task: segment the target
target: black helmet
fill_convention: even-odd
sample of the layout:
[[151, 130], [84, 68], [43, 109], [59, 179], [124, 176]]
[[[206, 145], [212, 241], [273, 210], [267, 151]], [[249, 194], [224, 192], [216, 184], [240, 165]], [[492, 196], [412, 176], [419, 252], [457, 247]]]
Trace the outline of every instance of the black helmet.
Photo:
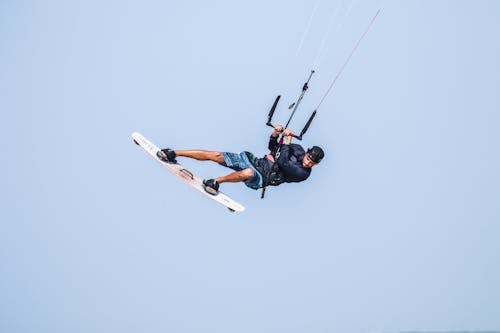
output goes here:
[[322, 160], [324, 156], [324, 152], [321, 148], [317, 146], [313, 146], [313, 147], [308, 149], [307, 152], [307, 153], [309, 157], [313, 162], [318, 163]]

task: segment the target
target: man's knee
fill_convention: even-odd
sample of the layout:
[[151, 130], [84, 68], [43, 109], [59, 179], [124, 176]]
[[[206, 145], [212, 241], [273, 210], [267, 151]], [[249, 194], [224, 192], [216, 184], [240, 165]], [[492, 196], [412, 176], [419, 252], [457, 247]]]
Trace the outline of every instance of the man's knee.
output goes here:
[[254, 172], [252, 168], [247, 168], [241, 171], [243, 176], [246, 178], [244, 179], [249, 179], [253, 177], [254, 176]]
[[212, 151], [211, 154], [212, 155], [210, 159], [218, 163], [222, 163], [224, 162], [224, 158], [222, 152], [216, 151]]

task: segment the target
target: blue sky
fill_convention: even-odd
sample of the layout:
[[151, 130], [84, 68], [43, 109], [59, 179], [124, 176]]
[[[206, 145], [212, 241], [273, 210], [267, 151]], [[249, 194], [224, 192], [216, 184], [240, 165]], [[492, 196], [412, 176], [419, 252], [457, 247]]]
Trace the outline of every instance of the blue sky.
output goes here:
[[[242, 3], [229, 1], [4, 1], [0, 3], [0, 102], [4, 139], [1, 170], [0, 249], [0, 331], [5, 332], [390, 332], [405, 330], [491, 330], [500, 328], [500, 246], [500, 165], [499, 152], [500, 3], [493, 1], [255, 1]], [[225, 184], [223, 190], [248, 208], [243, 214], [232, 214], [180, 182], [153, 161], [131, 141], [130, 134], [137, 130], [161, 147], [194, 148], [265, 154], [270, 128], [265, 126], [268, 110], [278, 93], [283, 96], [274, 121], [285, 123], [290, 113], [286, 106], [296, 99], [311, 68], [317, 71], [290, 127], [299, 132], [378, 8], [381, 13], [323, 104], [302, 144], [323, 146], [327, 155], [306, 182], [268, 189], [266, 198], [240, 184]], [[220, 166], [183, 159], [182, 163], [202, 177], [209, 178], [228, 172]]]

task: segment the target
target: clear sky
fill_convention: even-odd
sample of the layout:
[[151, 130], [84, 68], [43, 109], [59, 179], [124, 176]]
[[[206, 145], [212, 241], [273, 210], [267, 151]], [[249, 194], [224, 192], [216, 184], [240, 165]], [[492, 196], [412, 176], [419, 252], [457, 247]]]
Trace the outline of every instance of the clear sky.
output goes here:
[[[149, 0], [109, 1], [6, 1], [0, 1], [0, 110], [3, 127], [0, 205], [0, 332], [123, 332], [229, 333], [238, 332], [394, 332], [404, 330], [500, 330], [500, 115], [500, 1], [160, 1]], [[277, 94], [283, 95], [274, 120], [285, 124], [290, 113], [287, 106], [297, 98], [311, 68], [317, 71], [290, 127], [299, 132], [375, 13], [381, 7], [380, 14], [320, 109], [302, 144], [323, 146], [327, 155], [306, 182], [269, 188], [265, 197], [241, 184], [224, 184], [222, 190], [247, 206], [243, 214], [233, 214], [176, 179], [131, 142], [130, 134], [137, 130], [161, 147], [209, 149], [238, 152], [246, 149], [259, 156], [267, 154], [267, 113]], [[228, 172], [221, 166], [184, 159], [180, 162], [202, 177], [211, 178]]]

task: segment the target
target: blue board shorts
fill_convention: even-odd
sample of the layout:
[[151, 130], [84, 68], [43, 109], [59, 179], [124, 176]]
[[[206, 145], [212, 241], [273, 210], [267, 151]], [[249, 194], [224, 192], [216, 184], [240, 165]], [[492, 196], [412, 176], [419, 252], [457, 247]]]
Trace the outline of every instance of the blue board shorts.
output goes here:
[[244, 180], [245, 185], [253, 189], [257, 189], [261, 188], [263, 183], [261, 174], [256, 170], [254, 166], [250, 161], [247, 155], [247, 152], [242, 152], [238, 154], [229, 152], [222, 152], [223, 157], [225, 162], [219, 164], [232, 169], [236, 171], [240, 171], [249, 168], [253, 169], [253, 177], [245, 181]]

